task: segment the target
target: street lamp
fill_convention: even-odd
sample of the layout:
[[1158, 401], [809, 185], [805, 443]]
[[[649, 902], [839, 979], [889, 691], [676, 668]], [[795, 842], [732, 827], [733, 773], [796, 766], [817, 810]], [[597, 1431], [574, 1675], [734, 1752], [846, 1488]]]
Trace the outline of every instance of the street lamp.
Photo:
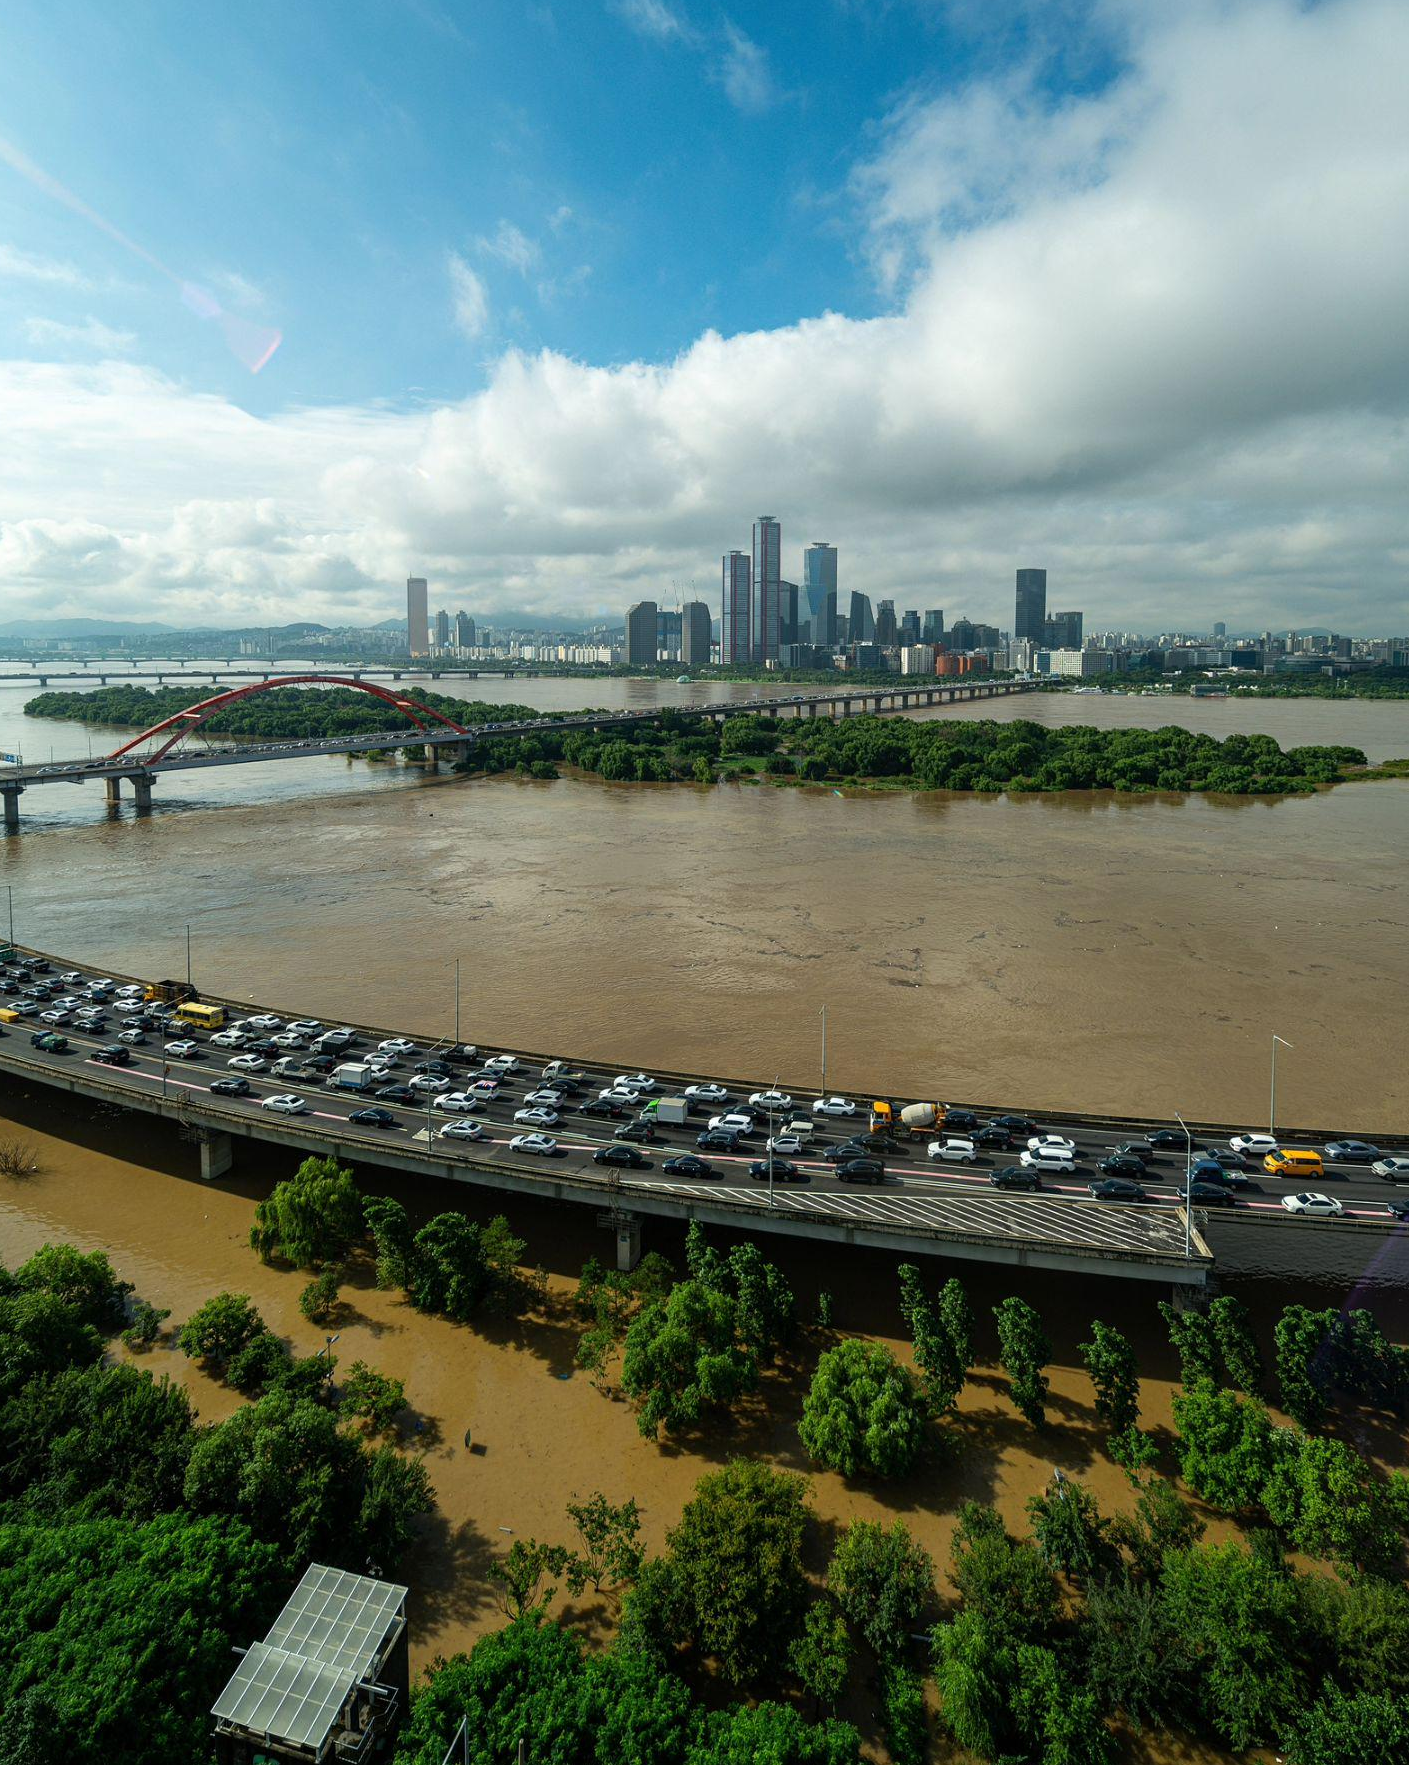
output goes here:
[[827, 1094], [826, 1079], [826, 1042], [827, 1020], [827, 1006], [823, 1004], [820, 1012], [821, 1022], [821, 1096], [824, 1100]]
[[776, 1097], [780, 1075], [776, 1075], [772, 1087], [767, 1114], [769, 1131], [767, 1152], [768, 1156], [768, 1191], [770, 1209], [774, 1206], [774, 1141], [775, 1105], [773, 1099]]
[[454, 965], [455, 976], [454, 985], [455, 1011], [455, 1043], [458, 1049], [461, 1039], [460, 988], [460, 959], [456, 957]]
[[1277, 1048], [1279, 1044], [1291, 1050], [1294, 1046], [1276, 1034], [1273, 1034], [1271, 1040], [1271, 1084], [1269, 1114], [1269, 1135], [1275, 1138], [1276, 1090], [1276, 1074]]
[[186, 937], [186, 952], [187, 982], [188, 988], [192, 983], [191, 936], [191, 929], [188, 923], [185, 929]]
[[332, 1345], [340, 1338], [340, 1332], [326, 1336], [324, 1348], [318, 1352], [327, 1357], [327, 1367], [325, 1378], [327, 1382], [331, 1383], [333, 1372], [333, 1358], [331, 1352]]
[[1186, 1141], [1185, 1227], [1185, 1256], [1187, 1260], [1191, 1255], [1191, 1206], [1192, 1140], [1190, 1132], [1182, 1117], [1176, 1111], [1176, 1119], [1184, 1133]]
[[8, 943], [13, 946], [14, 941], [13, 885], [6, 885], [8, 902], [9, 934]]

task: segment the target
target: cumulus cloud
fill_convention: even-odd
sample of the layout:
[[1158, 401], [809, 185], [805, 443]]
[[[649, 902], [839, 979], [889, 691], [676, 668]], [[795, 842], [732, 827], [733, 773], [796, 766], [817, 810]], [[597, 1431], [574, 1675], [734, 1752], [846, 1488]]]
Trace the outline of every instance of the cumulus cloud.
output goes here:
[[[1347, 0], [1307, 11], [1284, 0], [1176, 9], [1130, 40], [1127, 71], [1105, 91], [1054, 107], [1036, 82], [997, 80], [948, 97], [912, 95], [884, 122], [854, 183], [862, 238], [895, 289], [889, 313], [861, 320], [829, 312], [776, 330], [700, 338], [672, 362], [599, 367], [549, 352], [502, 354], [481, 393], [432, 410], [341, 407], [257, 418], [132, 365], [13, 364], [0, 367], [0, 584], [15, 612], [91, 610], [212, 623], [273, 617], [384, 618], [411, 567], [476, 612], [612, 612], [679, 579], [715, 600], [720, 552], [743, 543], [760, 505], [782, 516], [786, 556], [819, 532], [840, 545], [845, 585], [1008, 624], [1014, 566], [1045, 562], [1056, 604], [1085, 607], [1089, 627], [1325, 625], [1403, 634], [1409, 550], [1402, 513], [1409, 448], [1409, 236], [1395, 221], [1409, 206], [1409, 146], [1397, 71], [1409, 62], [1409, 13], [1393, 0]], [[462, 329], [479, 336], [489, 321], [483, 282], [458, 256], [450, 273]], [[63, 604], [54, 558], [72, 553], [85, 575]]]
[[128, 353], [135, 347], [137, 339], [134, 333], [115, 329], [90, 316], [80, 323], [68, 323], [43, 317], [31, 317], [25, 320], [25, 332], [32, 344], [44, 347], [54, 346], [90, 350], [106, 355], [120, 355]]

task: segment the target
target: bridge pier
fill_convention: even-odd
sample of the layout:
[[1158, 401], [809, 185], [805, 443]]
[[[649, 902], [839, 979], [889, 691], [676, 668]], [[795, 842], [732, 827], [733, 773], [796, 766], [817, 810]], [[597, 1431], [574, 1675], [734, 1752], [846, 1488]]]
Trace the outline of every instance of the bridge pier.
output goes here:
[[619, 1272], [630, 1273], [638, 1266], [641, 1255], [641, 1232], [640, 1219], [633, 1217], [629, 1218], [622, 1216], [615, 1219], [617, 1266]]
[[229, 1134], [207, 1130], [202, 1132], [199, 1142], [200, 1166], [200, 1176], [203, 1181], [211, 1181], [229, 1172], [233, 1163], [233, 1140]]
[[428, 742], [423, 744], [423, 756], [424, 762], [429, 769], [436, 770], [438, 765], [439, 757], [438, 745]]
[[17, 783], [0, 786], [0, 798], [3, 798], [3, 828], [8, 833], [18, 831], [20, 822], [19, 811], [19, 798], [25, 788]]
[[148, 775], [133, 775], [130, 780], [135, 800], [135, 807], [139, 814], [150, 813], [152, 805], [152, 778]]
[[106, 802], [109, 808], [116, 808], [120, 806], [120, 776], [110, 776], [104, 779], [104, 787]]

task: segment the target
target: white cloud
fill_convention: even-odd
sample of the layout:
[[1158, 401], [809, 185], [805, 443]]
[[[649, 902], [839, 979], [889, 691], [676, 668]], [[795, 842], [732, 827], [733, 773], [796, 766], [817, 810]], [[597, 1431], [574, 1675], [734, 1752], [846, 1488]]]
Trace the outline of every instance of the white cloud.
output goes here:
[[73, 266], [67, 263], [24, 251], [11, 245], [0, 243], [0, 279], [20, 280], [78, 289], [90, 286], [88, 280]]
[[538, 244], [506, 219], [500, 219], [493, 235], [476, 240], [478, 250], [483, 254], [497, 259], [522, 274], [526, 274], [538, 261], [541, 254]]
[[690, 41], [694, 34], [681, 14], [661, 0], [615, 0], [612, 9], [628, 24], [640, 34], [659, 42]]
[[724, 52], [717, 76], [729, 100], [741, 111], [759, 113], [769, 108], [777, 95], [766, 52], [726, 18], [723, 22]]
[[481, 335], [487, 327], [489, 319], [489, 305], [487, 291], [481, 277], [458, 253], [450, 252], [448, 261], [454, 318], [457, 325], [466, 337], [473, 339]]
[[37, 345], [93, 350], [105, 355], [121, 355], [129, 353], [135, 346], [137, 340], [134, 333], [115, 329], [90, 316], [80, 323], [68, 323], [43, 317], [30, 317], [25, 320], [25, 331], [31, 342]]
[[[129, 364], [0, 363], [0, 595], [13, 614], [87, 612], [199, 622], [389, 616], [411, 565], [476, 612], [612, 611], [679, 578], [715, 599], [718, 561], [763, 506], [782, 515], [786, 555], [820, 532], [840, 545], [845, 586], [1009, 624], [1014, 566], [1045, 562], [1056, 604], [1085, 607], [1089, 626], [1287, 625], [1404, 633], [1408, 565], [1403, 486], [1409, 476], [1409, 282], [1409, 139], [1397, 71], [1409, 62], [1409, 11], [1392, 0], [1346, 0], [1316, 9], [1259, 0], [1161, 15], [1131, 42], [1129, 70], [1108, 91], [1054, 111], [1028, 86], [1001, 81], [948, 100], [912, 100], [886, 121], [859, 181], [865, 241], [897, 263], [896, 310], [861, 320], [830, 313], [771, 331], [703, 336], [672, 362], [598, 367], [551, 352], [502, 354], [481, 393], [431, 410], [343, 407], [258, 417]], [[489, 321], [483, 285], [463, 258], [450, 261], [462, 327], [479, 336]], [[970, 154], [964, 118], [990, 146]]]

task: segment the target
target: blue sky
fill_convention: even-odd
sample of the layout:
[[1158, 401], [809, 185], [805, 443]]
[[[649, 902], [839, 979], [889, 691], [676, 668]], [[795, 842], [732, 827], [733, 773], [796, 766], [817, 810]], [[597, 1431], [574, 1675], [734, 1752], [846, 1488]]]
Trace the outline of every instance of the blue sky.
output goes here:
[[[723, 8], [696, 0], [234, 0], [222, 7], [163, 0], [10, 0], [0, 65], [0, 612], [257, 624], [289, 616], [371, 622], [396, 612], [407, 573], [428, 575], [437, 599], [478, 612], [616, 614], [641, 595], [717, 594], [719, 561], [764, 510], [782, 518], [787, 567], [819, 536], [840, 546], [841, 586], [1008, 625], [1015, 567], [1045, 564], [1053, 603], [1085, 609], [1090, 629], [1305, 626], [1404, 633], [1409, 565], [1402, 487], [1409, 475], [1408, 7], [1384, 0], [784, 0]], [[277, 331], [283, 342], [257, 375], [247, 369]]]

